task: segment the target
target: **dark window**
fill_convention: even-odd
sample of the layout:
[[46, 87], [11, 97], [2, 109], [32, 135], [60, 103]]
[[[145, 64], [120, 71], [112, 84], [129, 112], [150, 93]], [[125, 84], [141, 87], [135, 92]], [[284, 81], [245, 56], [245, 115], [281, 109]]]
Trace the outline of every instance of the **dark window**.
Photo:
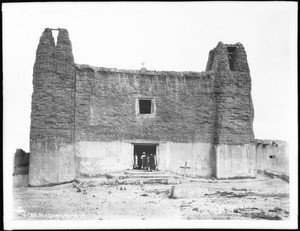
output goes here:
[[235, 57], [234, 53], [236, 49], [236, 47], [227, 47], [228, 54], [228, 58], [230, 67], [230, 70], [234, 70], [234, 57], [235, 59], [234, 55]]
[[151, 114], [151, 100], [139, 100], [139, 113], [142, 114]]

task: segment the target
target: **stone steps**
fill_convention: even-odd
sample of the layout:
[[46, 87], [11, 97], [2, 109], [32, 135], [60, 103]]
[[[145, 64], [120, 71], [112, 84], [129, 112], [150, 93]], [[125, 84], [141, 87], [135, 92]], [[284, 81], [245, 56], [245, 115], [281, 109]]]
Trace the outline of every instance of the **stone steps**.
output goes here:
[[152, 184], [167, 184], [169, 180], [169, 178], [152, 178], [148, 177], [150, 178], [134, 178], [114, 179], [108, 179], [104, 178], [96, 179], [98, 178], [93, 179], [81, 178], [77, 178], [75, 181], [76, 184], [83, 188], [89, 187], [93, 187], [107, 185], [115, 186], [120, 185], [129, 185]]
[[150, 179], [158, 178], [162, 179], [174, 177], [178, 177], [177, 175], [169, 173], [169, 172], [154, 171], [140, 170], [131, 170], [129, 171], [124, 171], [124, 175], [123, 177], [127, 179], [134, 178], [141, 178], [139, 179], [152, 178]]
[[125, 169], [124, 174], [134, 174], [132, 175], [137, 174], [160, 174], [165, 173], [164, 171], [152, 170], [153, 171], [143, 170], [126, 170]]
[[104, 185], [135, 184], [139, 185], [140, 184], [167, 184], [174, 180], [174, 178], [178, 178], [179, 177], [174, 174], [168, 173], [169, 172], [154, 171], [150, 172], [146, 170], [127, 170], [129, 171], [124, 171], [124, 174], [110, 174], [114, 178], [109, 179], [105, 177], [97, 178], [78, 178], [76, 179], [76, 183], [83, 187], [91, 187]]
[[150, 175], [144, 174], [135, 174], [133, 175], [126, 175], [123, 177], [127, 179], [130, 178], [163, 178], [176, 177], [170, 174], [155, 174], [151, 175], [149, 174]]
[[130, 178], [119, 180], [118, 179], [118, 184], [167, 184], [168, 182], [168, 178], [154, 178], [148, 177], [150, 178]]

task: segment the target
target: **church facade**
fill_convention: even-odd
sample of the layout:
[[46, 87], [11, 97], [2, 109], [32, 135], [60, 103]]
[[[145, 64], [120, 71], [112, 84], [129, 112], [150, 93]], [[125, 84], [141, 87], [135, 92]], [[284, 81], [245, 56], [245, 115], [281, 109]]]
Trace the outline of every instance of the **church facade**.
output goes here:
[[34, 66], [30, 138], [30, 157], [29, 184], [33, 186], [52, 185], [71, 181], [80, 176], [96, 177], [105, 174], [120, 172], [129, 169], [141, 169], [141, 156], [143, 152], [154, 155], [156, 170], [173, 172], [180, 174], [185, 163], [190, 167], [188, 174], [195, 177], [213, 176], [219, 178], [255, 177], [255, 149], [253, 129], [254, 112], [251, 95], [251, 78], [245, 50], [242, 44], [224, 44], [220, 42], [209, 52], [206, 70], [202, 72], [183, 72], [142, 70], [126, 70], [75, 64], [70, 40], [67, 29], [59, 29], [56, 45], [52, 33], [52, 29], [46, 28], [40, 38]]

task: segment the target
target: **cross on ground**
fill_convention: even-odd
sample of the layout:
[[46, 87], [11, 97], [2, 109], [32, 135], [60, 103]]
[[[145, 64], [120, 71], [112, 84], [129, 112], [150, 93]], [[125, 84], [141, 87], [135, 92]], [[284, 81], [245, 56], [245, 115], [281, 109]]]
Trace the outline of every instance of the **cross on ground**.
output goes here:
[[185, 166], [180, 166], [180, 168], [184, 168], [184, 179], [186, 176], [186, 171], [187, 169], [191, 169], [192, 168], [187, 166], [187, 161], [185, 161]]

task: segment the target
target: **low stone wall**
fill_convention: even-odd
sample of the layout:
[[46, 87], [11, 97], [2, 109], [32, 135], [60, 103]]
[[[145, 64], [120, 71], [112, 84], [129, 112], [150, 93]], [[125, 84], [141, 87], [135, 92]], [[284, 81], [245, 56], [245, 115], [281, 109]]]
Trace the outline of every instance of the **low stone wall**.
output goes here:
[[289, 160], [288, 143], [284, 141], [276, 140], [257, 140], [259, 139], [255, 140], [256, 150], [256, 169], [257, 171], [262, 170], [260, 171], [269, 170], [275, 172], [289, 174]]

